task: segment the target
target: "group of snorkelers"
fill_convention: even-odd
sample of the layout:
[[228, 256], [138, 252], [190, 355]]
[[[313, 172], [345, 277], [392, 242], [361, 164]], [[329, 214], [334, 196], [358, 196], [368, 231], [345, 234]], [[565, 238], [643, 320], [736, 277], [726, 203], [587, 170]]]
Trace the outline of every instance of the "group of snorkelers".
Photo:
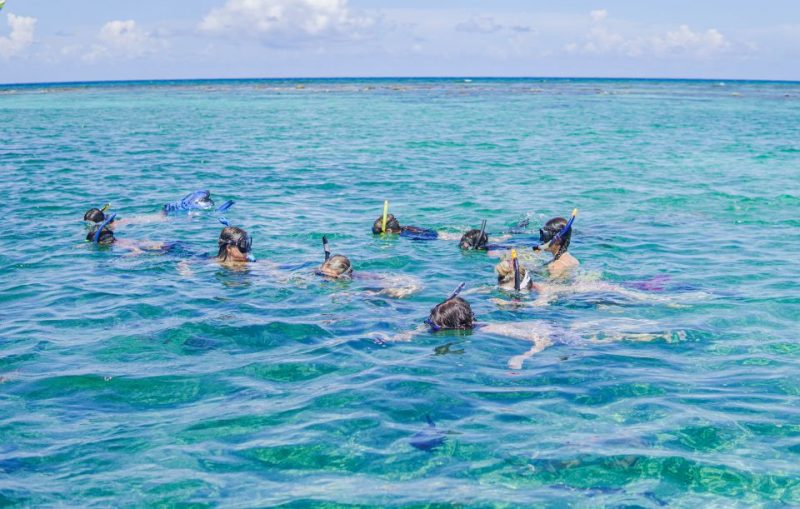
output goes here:
[[[403, 226], [394, 215], [388, 213], [388, 202], [384, 202], [384, 212], [372, 224], [372, 233], [376, 235], [398, 235], [416, 240], [458, 240], [460, 249], [501, 253], [510, 253], [495, 266], [498, 288], [518, 295], [524, 292], [546, 292], [545, 288], [557, 287], [556, 282], [565, 278], [580, 263], [569, 251], [577, 209], [568, 218], [556, 217], [549, 220], [538, 231], [538, 242], [526, 243], [509, 235], [491, 240], [484, 221], [479, 229], [470, 229], [460, 236], [414, 226]], [[83, 219], [91, 224], [86, 239], [98, 245], [114, 245], [136, 251], [170, 251], [170, 244], [152, 242], [148, 243], [117, 239], [114, 229], [125, 224], [162, 221], [179, 212], [204, 211], [216, 213], [223, 226], [218, 238], [216, 261], [227, 266], [239, 266], [254, 263], [252, 237], [243, 229], [229, 224], [220, 214], [230, 208], [235, 202], [227, 201], [217, 208], [207, 191], [197, 191], [176, 202], [164, 205], [158, 214], [116, 220], [116, 213], [109, 213], [109, 206], [89, 209]], [[401, 340], [420, 332], [428, 331], [481, 329], [486, 332], [529, 341], [534, 344], [528, 352], [509, 361], [509, 367], [518, 368], [524, 359], [551, 344], [551, 334], [537, 322], [519, 322], [504, 324], [478, 323], [469, 303], [460, 294], [465, 286], [463, 282], [442, 302], [433, 307], [424, 323], [414, 332], [397, 336], [394, 340]], [[348, 279], [391, 279], [384, 276], [354, 272], [350, 258], [340, 254], [331, 254], [327, 237], [322, 237], [324, 260], [314, 271], [317, 275], [329, 280]], [[553, 257], [544, 267], [539, 281], [534, 281], [531, 270], [524, 266], [516, 248], [529, 248], [535, 253], [549, 253]], [[407, 296], [420, 287], [413, 285], [410, 291], [386, 291], [381, 293], [397, 297]], [[614, 289], [615, 293], [633, 295], [632, 291], [625, 289]], [[513, 305], [519, 305], [519, 300], [515, 300]]]

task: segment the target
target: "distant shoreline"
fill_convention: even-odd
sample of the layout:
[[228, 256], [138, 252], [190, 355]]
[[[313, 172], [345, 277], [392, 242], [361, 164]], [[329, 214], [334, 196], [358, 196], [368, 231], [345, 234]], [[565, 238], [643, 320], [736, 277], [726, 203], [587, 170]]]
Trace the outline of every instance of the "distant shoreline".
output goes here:
[[666, 82], [731, 83], [800, 84], [798, 80], [744, 79], [718, 78], [680, 78], [624, 77], [557, 77], [515, 76], [501, 77], [477, 76], [401, 77], [261, 77], [239, 78], [201, 78], [109, 80], [72, 81], [0, 83], [0, 88], [56, 87], [63, 86], [164, 85], [194, 83], [237, 83], [260, 82], [306, 83], [319, 82], [362, 82], [367, 81], [376, 82], [449, 81], [492, 81], [496, 82], [511, 81], [523, 81], [527, 80], [545, 82], [573, 81], [580, 82]]

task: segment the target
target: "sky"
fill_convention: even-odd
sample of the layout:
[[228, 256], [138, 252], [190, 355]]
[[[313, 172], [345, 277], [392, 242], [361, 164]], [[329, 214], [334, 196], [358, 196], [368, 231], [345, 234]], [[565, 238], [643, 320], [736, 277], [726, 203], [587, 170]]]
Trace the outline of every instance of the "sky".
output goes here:
[[441, 76], [624, 77], [800, 80], [800, 0], [729, 1], [713, 0], [679, 0], [648, 2], [641, 0], [563, 0], [557, 1], [519, 0], [173, 0], [7, 0], [0, 13], [0, 83], [152, 79], [283, 77]]

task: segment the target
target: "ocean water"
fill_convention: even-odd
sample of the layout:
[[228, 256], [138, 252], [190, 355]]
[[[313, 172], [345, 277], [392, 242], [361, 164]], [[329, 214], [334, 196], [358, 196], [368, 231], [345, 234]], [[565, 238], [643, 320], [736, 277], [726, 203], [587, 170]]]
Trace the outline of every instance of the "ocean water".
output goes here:
[[[393, 80], [263, 80], [0, 86], [0, 189], [5, 207], [0, 250], [0, 506], [374, 507], [426, 506], [525, 507], [775, 507], [800, 504], [800, 84], [764, 82], [498, 79], [402, 79]], [[491, 299], [513, 297], [495, 289], [494, 257], [459, 251], [455, 241], [419, 242], [369, 233], [386, 199], [401, 222], [457, 233], [486, 221], [495, 235], [528, 218], [532, 233], [547, 219], [580, 208], [570, 250], [582, 263], [573, 290], [599, 283], [640, 290], [647, 298], [631, 299], [603, 290], [562, 293], [547, 306], [504, 308]], [[210, 189], [216, 201], [236, 200], [226, 218], [252, 233], [256, 257], [282, 266], [231, 270], [211, 261], [220, 227], [214, 214], [202, 213], [117, 229], [118, 238], [182, 242], [183, 249], [163, 256], [88, 246], [83, 211], [109, 201], [122, 218], [150, 214], [194, 189]], [[578, 339], [557, 343], [511, 371], [507, 360], [531, 347], [524, 341], [483, 332], [420, 334], [407, 343], [379, 341], [413, 330], [461, 280], [479, 321], [493, 323], [538, 322], [555, 331], [579, 331]], [[356, 271], [418, 279], [421, 289], [405, 299], [382, 295], [371, 281], [325, 282], [314, 276], [324, 233], [335, 251], [350, 256]], [[419, 432], [436, 433], [441, 445], [425, 451], [410, 445]], [[638, 332], [663, 335], [653, 341], [636, 341]]]

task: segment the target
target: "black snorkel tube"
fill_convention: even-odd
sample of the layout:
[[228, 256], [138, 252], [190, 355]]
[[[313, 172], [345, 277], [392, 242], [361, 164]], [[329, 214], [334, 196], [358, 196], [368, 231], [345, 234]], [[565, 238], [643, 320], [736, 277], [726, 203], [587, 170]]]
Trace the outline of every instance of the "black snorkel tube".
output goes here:
[[[487, 222], [485, 218], [482, 222], [480, 230], [479, 235], [473, 240], [471, 248], [476, 251], [480, 246], [481, 240], [485, 234], [486, 226]], [[488, 241], [488, 236], [487, 238], [487, 243]]]
[[514, 272], [514, 287], [515, 291], [520, 291], [521, 287], [521, 278], [519, 266], [516, 249], [511, 249], [511, 261]]
[[573, 210], [570, 218], [566, 225], [555, 235], [547, 241], [539, 244], [533, 247], [533, 251], [541, 251], [546, 249], [550, 247], [553, 243], [561, 240], [571, 229], [574, 221], [577, 216], [578, 212], [577, 208], [573, 209]]
[[322, 241], [324, 253], [324, 261], [328, 261], [331, 255], [330, 251], [327, 237], [323, 234]]

